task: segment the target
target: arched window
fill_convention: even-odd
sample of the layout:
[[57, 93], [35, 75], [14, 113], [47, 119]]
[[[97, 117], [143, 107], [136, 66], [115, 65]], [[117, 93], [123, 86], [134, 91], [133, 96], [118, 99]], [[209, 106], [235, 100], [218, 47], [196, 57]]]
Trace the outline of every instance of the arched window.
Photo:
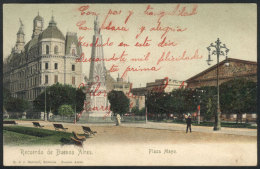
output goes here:
[[72, 56], [75, 56], [75, 49], [72, 49]]
[[49, 47], [50, 46], [46, 45], [46, 54], [49, 54]]
[[55, 46], [54, 49], [54, 53], [57, 54], [58, 54], [58, 46]]

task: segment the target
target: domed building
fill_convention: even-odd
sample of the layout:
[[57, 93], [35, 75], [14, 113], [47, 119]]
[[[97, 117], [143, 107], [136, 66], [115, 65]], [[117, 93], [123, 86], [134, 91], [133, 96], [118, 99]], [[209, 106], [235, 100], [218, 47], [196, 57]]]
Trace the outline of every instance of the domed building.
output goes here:
[[50, 86], [56, 83], [67, 84], [77, 87], [83, 80], [82, 75], [82, 67], [81, 62], [75, 62], [75, 60], [81, 56], [81, 46], [77, 45], [78, 41], [77, 34], [72, 32], [67, 32], [66, 37], [58, 28], [53, 15], [50, 21], [48, 27], [44, 30], [44, 19], [38, 14], [33, 21], [33, 33], [30, 41], [25, 44], [23, 24], [21, 20], [20, 21], [21, 25], [17, 33], [17, 41], [11, 53], [4, 62], [3, 73], [3, 81], [4, 87], [9, 89], [13, 97], [17, 97], [32, 101], [42, 92], [43, 92], [46, 86]]

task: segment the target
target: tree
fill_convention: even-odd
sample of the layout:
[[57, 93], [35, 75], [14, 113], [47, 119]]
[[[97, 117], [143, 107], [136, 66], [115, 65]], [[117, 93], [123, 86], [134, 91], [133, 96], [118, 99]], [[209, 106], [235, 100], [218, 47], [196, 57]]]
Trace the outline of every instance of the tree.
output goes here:
[[132, 113], [139, 116], [144, 116], [145, 114], [145, 107], [144, 107], [141, 109], [138, 108], [138, 106], [136, 106], [132, 108], [131, 113]]
[[212, 98], [208, 98], [208, 102], [206, 104], [206, 111], [204, 111], [204, 114], [203, 112], [205, 120], [210, 120], [213, 116], [214, 118], [214, 114], [216, 113], [216, 105], [215, 107], [212, 101]]
[[174, 111], [173, 112], [179, 116], [182, 116], [183, 113], [192, 112], [196, 110], [195, 97], [196, 99], [194, 91], [190, 89], [186, 89], [180, 88], [181, 89], [174, 90], [172, 91], [170, 96], [171, 96], [168, 104], [170, 109]]
[[[76, 110], [81, 111], [83, 108], [85, 96], [85, 95], [81, 89], [82, 88], [78, 89], [74, 88], [70, 85], [63, 85], [58, 83], [46, 88], [46, 108], [48, 113], [50, 110], [55, 114], [57, 114], [60, 106], [65, 104], [70, 105], [71, 105], [74, 109], [76, 105]], [[43, 111], [45, 110], [45, 91], [43, 91], [34, 101], [33, 103], [36, 110]]]
[[166, 100], [167, 102], [168, 95], [166, 93], [162, 92], [152, 92], [147, 96], [147, 100], [146, 105], [147, 103], [147, 109], [150, 115], [151, 114], [156, 115], [156, 120], [159, 120], [159, 114], [161, 118], [163, 113], [167, 113], [169, 111], [167, 105], [168, 107]]
[[8, 103], [8, 102], [11, 97], [11, 93], [7, 88], [3, 88], [3, 106], [6, 107], [6, 106]]
[[195, 91], [196, 104], [199, 105], [200, 105], [200, 109], [201, 115], [206, 119], [204, 120], [209, 120], [213, 117], [215, 116], [217, 109], [217, 88], [214, 86], [202, 86], [204, 87], [196, 88]]
[[220, 87], [220, 97], [221, 111], [225, 113], [236, 113], [237, 115], [237, 123], [238, 123], [239, 118], [242, 123], [242, 113], [245, 113], [256, 112], [257, 102], [256, 104], [257, 97], [256, 92], [257, 88], [257, 84], [254, 82], [242, 78], [238, 79], [235, 79], [221, 84]]
[[139, 113], [139, 108], [136, 106], [132, 108], [131, 113], [135, 114], [136, 115], [140, 114]]
[[119, 114], [121, 115], [126, 113], [129, 112], [129, 108], [130, 102], [129, 98], [127, 98], [127, 96], [121, 91], [117, 91], [113, 90], [108, 93], [108, 99], [110, 103], [110, 108], [113, 112], [115, 114]]
[[158, 116], [159, 114], [161, 118], [163, 114], [168, 114], [167, 118], [168, 116], [169, 118], [169, 113], [173, 113], [178, 116], [181, 117], [183, 113], [196, 111], [195, 95], [194, 91], [190, 89], [186, 89], [180, 88], [181, 89], [174, 90], [170, 93], [158, 92], [152, 93], [148, 95], [147, 104], [149, 113], [156, 114], [156, 119], [159, 120]]
[[32, 108], [32, 106], [29, 101], [19, 98], [12, 97], [10, 91], [8, 89], [4, 88], [3, 89], [3, 106], [7, 111], [20, 112], [26, 111]]
[[62, 116], [63, 117], [64, 116], [68, 116], [73, 115], [74, 112], [71, 106], [72, 105], [64, 105], [60, 106], [58, 110], [58, 114]]
[[81, 112], [84, 108], [84, 101], [86, 97], [85, 93], [83, 92], [84, 88], [85, 87], [80, 87], [82, 88], [77, 88], [76, 93], [76, 108], [77, 112]]
[[145, 117], [146, 110], [144, 106], [143, 108], [139, 110], [139, 114], [142, 115], [144, 115]]
[[26, 111], [30, 109], [32, 107], [29, 101], [23, 99], [11, 97], [6, 101], [5, 106], [5, 108], [7, 111], [20, 112]]

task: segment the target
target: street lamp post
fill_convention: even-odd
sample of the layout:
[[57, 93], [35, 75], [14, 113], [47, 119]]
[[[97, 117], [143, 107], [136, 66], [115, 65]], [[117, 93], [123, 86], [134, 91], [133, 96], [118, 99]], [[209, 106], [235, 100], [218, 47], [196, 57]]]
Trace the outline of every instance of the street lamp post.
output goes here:
[[46, 108], [46, 83], [45, 86], [45, 107], [44, 118], [45, 122], [47, 118], [46, 115], [47, 115]]
[[[218, 37], [217, 41], [215, 41], [215, 46], [212, 42], [207, 48], [208, 52], [208, 59], [207, 61], [209, 66], [211, 61], [211, 55], [216, 55], [217, 57], [217, 112], [215, 116], [215, 124], [213, 129], [216, 130], [221, 130], [221, 117], [220, 119], [221, 113], [220, 107], [219, 94], [219, 57], [222, 56], [226, 56], [226, 61], [227, 59], [227, 55], [229, 51], [225, 44], [221, 45], [222, 41], [221, 43]], [[212, 51], [211, 53], [211, 49], [213, 49]]]
[[147, 105], [147, 94], [145, 94], [145, 123], [147, 123], [147, 112], [148, 114]]
[[150, 96], [150, 92], [148, 89], [147, 92], [145, 94], [145, 123], [149, 122], [148, 121], [148, 97]]

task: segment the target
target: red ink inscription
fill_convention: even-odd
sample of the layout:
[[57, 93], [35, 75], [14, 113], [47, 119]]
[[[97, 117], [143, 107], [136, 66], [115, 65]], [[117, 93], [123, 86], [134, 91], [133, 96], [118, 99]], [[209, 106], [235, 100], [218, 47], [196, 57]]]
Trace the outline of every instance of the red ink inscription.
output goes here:
[[161, 22], [158, 22], [157, 27], [153, 27], [149, 30], [152, 31], [163, 31], [164, 32], [161, 37], [162, 39], [169, 31], [176, 32], [182, 32], [187, 30], [187, 28], [182, 29], [177, 26], [176, 28], [167, 26], [166, 27], [162, 27], [161, 24]]
[[91, 11], [86, 11], [91, 7], [88, 5], [84, 6], [80, 6], [82, 7], [78, 8], [79, 11], [81, 11], [81, 15], [90, 15], [97, 16], [99, 15], [95, 12]]
[[167, 15], [172, 16], [191, 16], [197, 14], [197, 11], [198, 5], [195, 5], [197, 4], [191, 6], [191, 9], [190, 7], [188, 8], [185, 6], [181, 7], [181, 6], [179, 3], [173, 10], [168, 12], [165, 11], [155, 12], [152, 10], [155, 9], [150, 6], [152, 5], [148, 5], [145, 11], [144, 12], [145, 15], [152, 16], [159, 16], [158, 20], [156, 21], [159, 22], [160, 22], [161, 18], [162, 18]]
[[109, 114], [111, 110], [110, 111], [110, 106], [105, 106], [101, 105], [100, 107], [96, 106], [91, 107], [91, 106], [90, 102], [84, 102], [84, 108], [87, 112], [96, 111], [107, 111]]
[[104, 59], [96, 58], [90, 58], [92, 57], [88, 58], [84, 56], [86, 55], [82, 52], [81, 56], [74, 61], [77, 62], [95, 62], [106, 61], [104, 62], [115, 61], [126, 62], [127, 60], [128, 59], [124, 57], [128, 55], [125, 52], [124, 50], [121, 55], [118, 57], [117, 58], [115, 52], [112, 57], [108, 58], [102, 58]]
[[145, 29], [145, 26], [142, 26], [140, 29], [140, 33], [136, 35], [136, 39], [140, 36]]
[[107, 26], [105, 26], [107, 20], [110, 15], [119, 15], [121, 14], [121, 10], [117, 11], [116, 10], [112, 11], [110, 8], [102, 24], [101, 29], [116, 31], [128, 31], [128, 28], [127, 28], [123, 26], [114, 26], [112, 21], [111, 20]]
[[149, 59], [150, 53], [149, 51], [146, 55], [145, 54], [143, 58], [132, 58], [131, 61], [148, 61]]
[[199, 57], [198, 50], [199, 49], [197, 49], [194, 54], [193, 56], [186, 56], [186, 52], [187, 54], [186, 50], [184, 51], [182, 55], [177, 57], [171, 56], [170, 57], [171, 53], [169, 50], [165, 56], [165, 52], [163, 52], [162, 56], [158, 59], [157, 64], [158, 66], [159, 64], [160, 63], [166, 61], [170, 61], [168, 62], [174, 61], [189, 60], [200, 59], [204, 56], [200, 55]]
[[168, 77], [165, 77], [163, 83], [161, 85], [153, 87], [151, 91], [152, 92], [164, 92], [165, 89], [168, 85], [169, 80]]
[[[99, 82], [99, 76], [96, 76], [95, 78], [95, 82], [93, 82], [89, 84], [86, 84], [82, 83], [77, 87], [79, 88], [83, 87], [85, 89], [84, 92], [89, 94], [91, 96], [100, 96], [102, 93], [105, 98], [107, 96], [107, 92], [105, 90], [101, 91], [103, 90], [99, 90], [100, 86], [101, 86], [101, 82]], [[94, 87], [94, 91], [93, 89]]]
[[123, 42], [122, 42], [117, 46], [128, 47], [129, 45]]
[[112, 66], [109, 70], [109, 72], [114, 72], [119, 71], [119, 69], [117, 65], [112, 65]]
[[[110, 42], [110, 37], [107, 38], [106, 42], [102, 44], [98, 42], [100, 41], [98, 37], [97, 37], [95, 41], [95, 47], [102, 47], [109, 46], [113, 46], [114, 42]], [[83, 41], [84, 37], [85, 36], [81, 36], [77, 39], [79, 40], [78, 43], [79, 46], [88, 47], [92, 47], [93, 45], [93, 43], [90, 43]]]
[[85, 26], [83, 25], [87, 23], [86, 22], [85, 20], [83, 21], [81, 21], [77, 22], [76, 26], [78, 26], [79, 30], [91, 30], [93, 29]]
[[139, 42], [136, 42], [135, 46], [138, 47], [145, 47], [150, 46], [149, 40], [150, 41], [152, 41], [148, 39], [148, 36], [147, 36], [144, 42], [140, 44]]
[[132, 67], [128, 66], [125, 70], [121, 77], [121, 78], [125, 78], [126, 77], [128, 72], [130, 71], [134, 72], [141, 71], [159, 71], [160, 70], [160, 66], [159, 68], [154, 67], [148, 68], [140, 68], [140, 65], [139, 68]]
[[169, 40], [168, 41], [167, 43], [166, 41], [166, 37], [163, 38], [165, 39], [161, 40], [163, 41], [158, 43], [158, 47], [164, 47], [171, 46], [175, 46], [178, 44]]
[[133, 12], [134, 11], [129, 11], [129, 14], [125, 20], [125, 24], [126, 24], [131, 16], [132, 16]]

